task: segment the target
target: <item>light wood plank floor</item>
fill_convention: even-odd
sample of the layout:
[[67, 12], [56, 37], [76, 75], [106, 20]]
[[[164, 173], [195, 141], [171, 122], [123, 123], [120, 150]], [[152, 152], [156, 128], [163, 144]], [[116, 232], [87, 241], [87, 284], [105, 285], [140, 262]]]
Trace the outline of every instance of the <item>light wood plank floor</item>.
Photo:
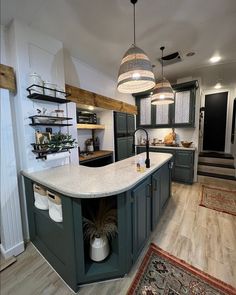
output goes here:
[[[202, 183], [206, 183], [221, 187], [230, 188], [236, 188], [236, 182], [216, 179], [200, 176], [199, 182], [192, 185], [185, 185], [173, 183], [172, 190], [173, 195], [157, 227], [150, 240], [165, 250], [219, 279], [220, 279], [236, 287], [236, 217], [228, 214], [222, 213], [199, 206], [201, 187]], [[25, 252], [17, 257], [17, 262], [0, 273], [1, 287], [1, 295], [35, 295], [40, 294], [49, 295], [53, 294], [62, 295], [73, 294], [72, 292], [38, 253], [30, 243]], [[139, 260], [126, 277], [118, 280], [80, 287], [79, 295], [121, 295], [125, 294], [139, 266], [147, 248], [147, 245]]]

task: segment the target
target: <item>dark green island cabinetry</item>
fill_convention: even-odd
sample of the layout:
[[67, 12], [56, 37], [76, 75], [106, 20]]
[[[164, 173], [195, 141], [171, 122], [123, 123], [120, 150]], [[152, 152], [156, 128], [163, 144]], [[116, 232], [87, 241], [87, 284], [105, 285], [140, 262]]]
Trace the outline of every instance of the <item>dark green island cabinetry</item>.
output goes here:
[[[92, 169], [87, 167], [66, 165], [44, 171], [29, 173], [23, 172], [24, 176], [30, 234], [31, 241], [45, 258], [72, 289], [76, 292], [81, 284], [122, 277], [129, 272], [148, 240], [151, 232], [155, 227], [171, 194], [171, 178], [172, 156], [168, 154], [151, 153], [151, 168], [142, 173], [136, 172], [134, 163], [135, 157], [95, 169], [96, 173], [101, 174], [103, 170], [104, 181], [113, 181], [111, 174], [120, 169], [122, 185], [114, 184], [114, 188], [106, 189], [101, 181], [94, 186], [90, 185], [90, 194], [84, 190], [82, 175]], [[118, 233], [114, 238], [109, 240], [110, 248], [110, 254], [106, 259], [100, 262], [95, 262], [90, 259], [88, 253], [88, 242], [84, 241], [83, 219], [86, 214], [86, 208], [96, 208], [98, 203], [104, 197], [117, 211], [117, 223]], [[61, 199], [63, 222], [56, 222], [51, 219], [47, 210], [41, 210], [35, 207], [33, 186], [34, 182], [57, 196]], [[78, 191], [73, 190], [75, 177], [78, 177]], [[60, 181], [57, 176], [65, 173], [66, 180]], [[67, 184], [71, 176], [71, 189]], [[95, 173], [90, 178], [96, 180]], [[69, 172], [77, 175], [72, 177]], [[132, 185], [129, 179], [133, 179]], [[128, 179], [126, 184], [124, 179]]]

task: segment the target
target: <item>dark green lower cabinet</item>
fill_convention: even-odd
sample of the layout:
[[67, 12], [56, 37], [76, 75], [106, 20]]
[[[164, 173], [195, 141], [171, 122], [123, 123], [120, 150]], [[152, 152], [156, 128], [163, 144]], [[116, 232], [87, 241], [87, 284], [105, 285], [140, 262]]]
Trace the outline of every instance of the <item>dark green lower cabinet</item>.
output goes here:
[[160, 208], [161, 192], [161, 170], [157, 170], [152, 176], [152, 230], [155, 229], [156, 226], [159, 220], [161, 212]]
[[171, 188], [170, 184], [171, 178], [170, 167], [170, 163], [167, 163], [162, 167], [161, 172], [161, 179], [160, 183], [161, 189], [160, 206], [160, 210], [162, 210], [166, 204], [167, 201], [170, 196], [171, 192]]
[[173, 174], [174, 172], [174, 180], [176, 181], [188, 183], [193, 183], [194, 171], [194, 151], [177, 150], [175, 154], [175, 164]]
[[[194, 150], [183, 150], [171, 148], [166, 149], [157, 147], [153, 148], [151, 146], [150, 151], [151, 152], [169, 153], [173, 155], [173, 157], [172, 180], [178, 182], [184, 183], [191, 184], [193, 183], [194, 173]], [[145, 152], [145, 147], [141, 146], [137, 147], [137, 153], [140, 153]]]
[[149, 177], [133, 189], [131, 193], [131, 197], [132, 207], [131, 211], [132, 221], [132, 227], [133, 231], [132, 236], [132, 254], [133, 260], [135, 262], [149, 237], [151, 230], [151, 178]]
[[165, 206], [168, 200], [171, 195], [171, 162], [169, 162], [164, 165], [152, 175], [152, 207], [151, 205], [152, 213], [152, 218], [151, 216], [152, 224], [152, 230], [154, 230], [157, 224]]
[[170, 195], [170, 174], [169, 163], [165, 163], [164, 165], [133, 188], [118, 195], [106, 197], [106, 199], [112, 207], [117, 209], [117, 224], [118, 232], [115, 238], [109, 241], [110, 245], [110, 254], [106, 259], [100, 262], [94, 262], [89, 257], [89, 241], [85, 241], [83, 227], [83, 218], [87, 216], [87, 211], [98, 207], [99, 198], [88, 198], [81, 199], [68, 197], [53, 191], [61, 198], [62, 206], [63, 221], [59, 223], [55, 222], [51, 219], [47, 210], [40, 210], [34, 206], [34, 202], [33, 181], [25, 177], [25, 190], [27, 201], [27, 207], [29, 224], [30, 236], [31, 241], [45, 258], [72, 289], [77, 292], [81, 284], [121, 277], [129, 272], [149, 238], [151, 232], [155, 227], [167, 201]]

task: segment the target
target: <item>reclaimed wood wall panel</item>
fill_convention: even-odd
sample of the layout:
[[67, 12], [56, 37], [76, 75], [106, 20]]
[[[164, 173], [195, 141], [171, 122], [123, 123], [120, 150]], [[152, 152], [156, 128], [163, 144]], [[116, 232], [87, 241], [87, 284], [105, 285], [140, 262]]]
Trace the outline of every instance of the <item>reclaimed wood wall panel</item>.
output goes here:
[[11, 67], [1, 64], [0, 65], [0, 88], [8, 89], [9, 90], [15, 92], [16, 90], [16, 82], [15, 78], [14, 69]]
[[86, 90], [73, 86], [66, 84], [65, 87], [67, 92], [71, 95], [69, 99], [73, 101], [79, 105], [88, 105], [97, 107], [105, 109], [128, 113], [133, 114], [137, 114], [137, 106], [133, 105], [117, 100]]

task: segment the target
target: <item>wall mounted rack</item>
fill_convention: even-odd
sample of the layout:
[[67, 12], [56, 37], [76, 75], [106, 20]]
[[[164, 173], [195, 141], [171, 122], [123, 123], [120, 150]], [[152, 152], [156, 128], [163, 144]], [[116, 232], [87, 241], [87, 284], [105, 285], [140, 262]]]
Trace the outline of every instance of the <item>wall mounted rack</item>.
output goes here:
[[43, 94], [32, 92], [36, 90], [33, 89], [34, 87], [41, 88], [43, 91], [44, 94], [45, 90], [48, 90], [55, 91], [55, 93], [60, 93], [64, 95], [66, 99], [66, 97], [70, 96], [70, 94], [66, 92], [61, 91], [54, 89], [42, 86], [35, 84], [33, 84], [26, 89], [29, 93], [28, 98], [37, 100], [53, 102], [62, 104], [71, 102], [70, 100], [56, 97]]
[[32, 120], [32, 123], [28, 125], [33, 126], [57, 126], [61, 127], [68, 126], [72, 126], [73, 124], [66, 123], [62, 123], [62, 121], [67, 121], [72, 120], [72, 118], [66, 117], [51, 116], [43, 115], [33, 115], [28, 118]]

